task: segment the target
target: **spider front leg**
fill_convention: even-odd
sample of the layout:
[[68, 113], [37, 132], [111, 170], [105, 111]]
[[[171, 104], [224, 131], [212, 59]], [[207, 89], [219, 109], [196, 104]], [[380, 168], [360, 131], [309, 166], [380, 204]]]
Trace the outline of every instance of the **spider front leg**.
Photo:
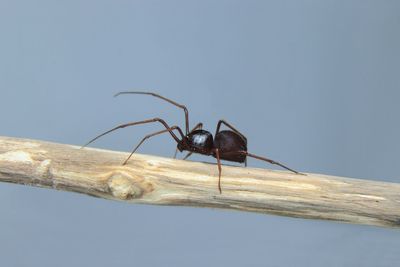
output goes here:
[[[173, 126], [164, 130], [158, 131], [156, 132], [145, 136], [133, 150], [126, 160], [124, 161], [123, 165], [125, 165], [131, 157], [142, 144], [143, 142], [151, 137], [162, 134], [168, 132], [172, 134], [173, 134], [173, 130], [177, 130], [181, 133], [182, 132], [180, 128], [177, 126]], [[181, 134], [182, 138], [184, 137], [183, 134]], [[180, 142], [178, 141], [177, 141], [178, 143]]]
[[[123, 124], [117, 126], [99, 135], [92, 139], [80, 148], [83, 148], [90, 144], [101, 137], [118, 129], [119, 129], [136, 125], [143, 124], [151, 123], [155, 122], [159, 122], [167, 129], [169, 129], [170, 128], [167, 123], [163, 120], [159, 118], [155, 118], [151, 119], [145, 120], [140, 121]], [[179, 138], [171, 131], [170, 132], [171, 136], [175, 139], [176, 142], [179, 142]], [[182, 137], [183, 135], [183, 133], [180, 128], [177, 128], [177, 129], [181, 135]]]

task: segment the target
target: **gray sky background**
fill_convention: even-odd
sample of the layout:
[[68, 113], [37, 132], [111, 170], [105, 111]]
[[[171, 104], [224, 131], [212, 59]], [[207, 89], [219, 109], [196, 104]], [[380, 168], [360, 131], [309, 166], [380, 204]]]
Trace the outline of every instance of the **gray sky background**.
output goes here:
[[[247, 135], [251, 152], [273, 158], [301, 171], [396, 182], [400, 182], [399, 167], [400, 30], [400, 1], [114, 1], [0, 1], [0, 135], [32, 138], [81, 145], [102, 131], [121, 123], [161, 116], [172, 124], [183, 124], [183, 113], [169, 105], [145, 96], [111, 97], [117, 91], [137, 88], [153, 90], [189, 106], [192, 125], [201, 120], [213, 132], [220, 117], [228, 120]], [[399, 230], [208, 209], [132, 205], [92, 198], [83, 195], [1, 183], [0, 188], [0, 255], [2, 266], [321, 266], [397, 266], [400, 261], [400, 234]], [[160, 128], [155, 125], [122, 130], [95, 143], [96, 147], [128, 151], [146, 134]], [[167, 135], [155, 138], [144, 145], [139, 152], [164, 156], [173, 156], [175, 143]], [[272, 168], [263, 162], [249, 160], [249, 166]], [[192, 160], [214, 161], [210, 158], [194, 156]]]

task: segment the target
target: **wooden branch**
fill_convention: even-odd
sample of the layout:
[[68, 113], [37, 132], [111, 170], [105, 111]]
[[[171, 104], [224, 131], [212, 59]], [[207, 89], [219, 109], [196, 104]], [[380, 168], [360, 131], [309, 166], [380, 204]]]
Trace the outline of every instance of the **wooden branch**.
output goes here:
[[162, 205], [178, 205], [232, 209], [295, 217], [341, 221], [351, 223], [391, 227], [400, 227], [400, 184], [361, 180], [316, 174], [298, 175], [284, 171], [274, 171], [263, 169], [223, 166], [222, 171], [222, 195], [217, 189], [218, 171], [216, 165], [212, 164], [179, 160], [136, 154], [125, 167], [120, 164], [127, 158], [127, 153], [88, 148], [31, 140], [6, 137], [0, 137], [0, 181], [71, 191], [104, 198], [138, 203]]

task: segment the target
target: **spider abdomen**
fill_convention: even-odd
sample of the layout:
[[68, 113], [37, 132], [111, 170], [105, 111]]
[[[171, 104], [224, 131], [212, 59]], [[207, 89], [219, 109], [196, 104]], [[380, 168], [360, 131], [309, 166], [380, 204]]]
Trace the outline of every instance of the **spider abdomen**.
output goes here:
[[240, 163], [245, 162], [246, 158], [246, 154], [234, 153], [240, 151], [247, 151], [247, 141], [241, 136], [235, 132], [229, 130], [225, 130], [217, 133], [214, 140], [214, 148], [219, 150], [221, 159]]

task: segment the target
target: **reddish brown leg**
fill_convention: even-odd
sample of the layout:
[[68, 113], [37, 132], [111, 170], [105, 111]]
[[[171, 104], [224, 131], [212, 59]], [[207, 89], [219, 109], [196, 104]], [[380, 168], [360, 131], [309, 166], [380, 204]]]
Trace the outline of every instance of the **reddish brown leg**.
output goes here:
[[[82, 148], [85, 147], [93, 142], [99, 138], [118, 129], [136, 125], [150, 123], [155, 122], [159, 122], [167, 129], [169, 129], [170, 128], [167, 123], [163, 120], [159, 118], [155, 118], [151, 119], [123, 124], [115, 127], [97, 136], [84, 145], [83, 144]], [[171, 131], [169, 131], [171, 135], [175, 140], [177, 142], [179, 142], [179, 138]], [[182, 138], [184, 137], [182, 130], [178, 127], [179, 128], [176, 128], [179, 132]]]
[[129, 91], [127, 92], [120, 92], [114, 95], [114, 97], [118, 96], [122, 94], [139, 94], [150, 95], [159, 98], [172, 104], [184, 110], [185, 116], [185, 124], [186, 136], [189, 132], [189, 115], [186, 106], [179, 104], [176, 102], [170, 99], [164, 97], [160, 95], [150, 92], [143, 92], [133, 91]]
[[176, 148], [173, 158], [176, 159], [177, 154], [178, 152], [178, 148]]
[[193, 153], [194, 152], [188, 152], [182, 160], [185, 160], [190, 157]]
[[215, 149], [215, 153], [217, 161], [219, 173], [218, 187], [220, 194], [222, 194], [221, 185], [221, 173], [222, 171], [220, 159], [219, 149], [217, 149], [219, 148]]
[[125, 165], [131, 157], [145, 140], [149, 139], [151, 137], [168, 132], [170, 132], [170, 133], [174, 130], [178, 129], [180, 127], [176, 126], [173, 126], [167, 129], [156, 132], [145, 136], [133, 150], [126, 160], [124, 161], [123, 165]]
[[199, 123], [189, 132], [193, 132], [193, 131], [198, 129], [202, 129], [203, 125], [203, 123], [199, 122], [201, 123]]
[[270, 159], [256, 155], [250, 153], [246, 151], [237, 151], [233, 152], [226, 152], [226, 154], [237, 153], [245, 155], [251, 157], [268, 162], [272, 164], [274, 164], [282, 167], [283, 168], [293, 172], [297, 174], [301, 174], [300, 173], [280, 163]]

